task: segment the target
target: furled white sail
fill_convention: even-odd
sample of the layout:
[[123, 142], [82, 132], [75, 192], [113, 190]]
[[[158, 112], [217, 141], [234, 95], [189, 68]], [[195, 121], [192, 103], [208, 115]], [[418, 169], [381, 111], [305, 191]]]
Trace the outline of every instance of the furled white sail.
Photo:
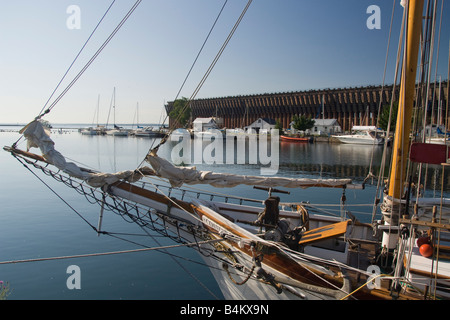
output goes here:
[[270, 177], [260, 176], [238, 175], [223, 173], [217, 173], [209, 171], [199, 171], [194, 167], [179, 167], [175, 166], [165, 159], [161, 158], [154, 152], [150, 152], [146, 157], [146, 161], [150, 163], [154, 170], [156, 175], [168, 179], [173, 187], [180, 187], [183, 183], [188, 184], [208, 184], [217, 187], [225, 188], [226, 187], [234, 187], [238, 185], [253, 185], [271, 187], [301, 188], [314, 187], [341, 187], [351, 183], [352, 179], [319, 179], [297, 178]]
[[125, 180], [131, 182], [137, 181], [143, 177], [143, 174], [134, 170], [128, 170], [115, 173], [100, 173], [83, 170], [73, 162], [67, 162], [64, 156], [54, 148], [54, 143], [50, 137], [50, 132], [46, 129], [45, 129], [40, 121], [35, 120], [30, 123], [19, 132], [23, 134], [27, 141], [27, 151], [31, 148], [39, 148], [41, 151], [43, 156], [47, 162], [54, 165], [59, 169], [65, 172], [71, 176], [85, 181], [90, 185], [94, 187], [100, 187], [114, 183], [121, 180]]
[[[154, 152], [150, 152], [146, 159], [150, 163], [154, 170], [154, 175], [167, 179], [173, 187], [179, 187], [183, 184], [208, 184], [218, 188], [233, 187], [240, 185], [254, 185], [270, 187], [302, 188], [313, 187], [342, 187], [352, 183], [351, 179], [321, 179], [270, 177], [260, 176], [238, 175], [222, 173], [217, 173], [209, 171], [199, 171], [194, 167], [177, 167], [165, 159], [161, 158]], [[109, 185], [121, 180], [132, 182], [138, 181], [145, 175], [139, 170], [128, 170], [115, 173], [100, 173], [83, 170], [74, 163], [66, 161], [65, 157], [54, 148], [54, 143], [50, 137], [50, 132], [44, 128], [40, 121], [35, 120], [22, 129], [21, 132], [27, 140], [27, 149], [35, 147], [40, 149], [46, 161], [72, 176], [83, 180], [93, 187], [101, 187], [105, 185]]]

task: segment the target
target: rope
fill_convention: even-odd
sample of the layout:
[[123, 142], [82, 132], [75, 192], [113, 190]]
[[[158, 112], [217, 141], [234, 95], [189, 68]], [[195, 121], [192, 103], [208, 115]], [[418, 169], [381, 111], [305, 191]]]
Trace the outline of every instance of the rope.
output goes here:
[[[193, 99], [194, 99], [209, 76], [222, 54], [235, 32], [253, 0], [249, 0], [246, 6], [243, 10], [241, 14], [227, 37], [219, 51], [216, 55], [203, 77], [190, 97], [180, 113], [179, 116], [189, 107]], [[166, 142], [169, 135], [173, 132], [174, 128], [171, 128], [164, 138], [160, 141], [158, 145], [151, 150], [157, 151], [160, 146]]]
[[[392, 29], [392, 24], [393, 24], [395, 8], [396, 4], [396, 0], [394, 0], [393, 5], [390, 24], [388, 40], [386, 52], [385, 62], [382, 80], [382, 84], [380, 92], [380, 100], [377, 115], [377, 122], [379, 123], [382, 104], [383, 99], [382, 98], [383, 93], [385, 84], [385, 81], [387, 66], [389, 52], [390, 44]], [[369, 170], [369, 175], [373, 174], [372, 173], [372, 168], [374, 156], [375, 144], [375, 139], [372, 146], [372, 147]], [[375, 135], [377, 135], [378, 129], [378, 124], [377, 127], [375, 131]]]
[[[386, 132], [386, 136], [389, 137], [391, 130], [391, 123], [395, 93], [399, 71], [401, 57], [401, 53], [402, 41], [404, 34], [404, 30], [406, 26], [406, 10], [404, 10], [403, 13], [401, 27], [398, 44], [396, 62], [396, 66], [394, 78], [394, 83], [391, 98], [390, 108], [388, 120], [388, 124]], [[385, 166], [387, 155], [387, 144], [388, 140], [386, 138], [383, 151], [377, 185], [377, 190], [376, 194], [382, 194], [381, 185], [385, 171]], [[378, 205], [377, 201], [379, 200], [375, 197], [372, 214], [372, 225], [375, 221], [376, 209]], [[390, 174], [390, 172], [387, 173]]]
[[380, 277], [383, 276], [390, 276], [386, 274], [381, 274], [372, 278], [362, 285], [353, 291], [342, 298], [339, 300], [344, 300], [351, 296], [355, 293], [363, 288], [370, 283], [372, 283], [375, 279]]
[[55, 100], [42, 115], [42, 113], [37, 117], [40, 118], [50, 112], [61, 99], [69, 90], [89, 67], [102, 51], [124, 24], [128, 19], [141, 2], [143, 0], [137, 0], [135, 3], [125, 16], [116, 27], [96, 52], [86, 64], [82, 69], [69, 84], [64, 90]]
[[[209, 32], [200, 49], [192, 65], [183, 82], [174, 100], [176, 100], [179, 96], [179, 95], [187, 80], [200, 55], [205, 45], [209, 38], [209, 37], [213, 30], [224, 8], [228, 1], [229, 0], [225, 0], [225, 1], [222, 7], [213, 24]], [[167, 118], [167, 114], [165, 118], [163, 124]]]
[[[58, 260], [79, 258], [99, 256], [113, 255], [117, 254], [132, 253], [150, 251], [161, 250], [196, 245], [193, 243], [188, 243], [184, 244], [171, 245], [158, 247], [135, 249], [98, 253], [84, 254], [65, 256], [53, 257], [43, 258], [27, 259], [6, 261], [0, 262], [0, 265], [21, 263], [34, 262], [51, 261]], [[224, 241], [224, 239], [213, 239], [215, 240], [210, 240], [199, 242], [199, 244], [206, 244], [215, 242]]]
[[42, 183], [63, 202], [84, 221], [93, 229], [97, 232], [98, 232], [97, 228], [88, 221], [74, 208], [65, 200], [54, 190], [44, 181], [33, 171], [16, 156], [12, 153], [13, 156], [28, 170]]
[[[208, 40], [210, 35], [212, 32], [228, 1], [229, 0], [225, 0], [225, 1], [213, 24], [199, 51], [184, 80], [174, 100], [175, 101], [177, 100], [181, 92], [195, 65], [202, 51]], [[176, 122], [180, 119], [181, 115], [187, 108], [188, 107], [184, 107], [183, 110], [178, 116], [175, 122]], [[162, 123], [165, 123], [169, 115], [167, 113]], [[152, 149], [155, 142], [155, 140], [154, 140], [150, 149]], [[141, 164], [145, 161], [144, 159]]]
[[115, 0], [112, 1], [112, 2], [98, 23], [84, 44], [70, 65], [59, 82], [56, 87], [39, 113], [38, 118], [39, 118], [42, 113], [49, 102], [57, 90], [76, 61], [90, 40], [100, 25], [103, 20], [106, 16], [115, 2]]
[[[49, 102], [69, 72], [76, 61], [98, 28], [103, 20], [106, 16], [115, 2], [115, 0], [112, 1], [112, 2], [90, 35], [76, 56], [62, 77], [44, 105], [36, 118], [37, 119], [41, 118], [43, 116], [43, 112]], [[23, 135], [22, 134], [19, 138], [13, 145], [17, 145], [18, 142], [22, 139]], [[47, 110], [45, 114], [49, 112]]]

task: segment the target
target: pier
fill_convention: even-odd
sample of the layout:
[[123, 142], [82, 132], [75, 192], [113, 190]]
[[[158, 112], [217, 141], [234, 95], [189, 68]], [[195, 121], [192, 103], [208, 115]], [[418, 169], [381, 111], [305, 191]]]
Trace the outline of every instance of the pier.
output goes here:
[[[399, 86], [395, 86], [395, 93], [393, 85], [373, 86], [332, 89], [326, 89], [290, 92], [221, 97], [191, 100], [191, 116], [193, 120], [199, 117], [216, 117], [221, 120], [218, 124], [223, 128], [241, 128], [252, 123], [259, 118], [269, 118], [280, 122], [283, 128], [288, 128], [293, 115], [301, 115], [310, 116], [314, 119], [337, 119], [343, 131], [349, 131], [353, 125], [376, 125], [379, 108], [390, 104], [391, 98], [398, 100], [399, 92]], [[441, 83], [434, 83], [429, 86], [428, 99], [428, 115], [432, 114], [432, 106], [434, 106], [434, 116], [438, 114], [439, 106], [442, 106], [444, 116], [448, 98], [448, 80]], [[165, 107], [168, 115], [173, 105], [173, 101], [167, 103]], [[418, 91], [423, 97], [427, 97], [426, 88]], [[445, 120], [442, 116], [440, 124], [444, 124]], [[170, 119], [169, 124], [172, 125], [174, 120]]]

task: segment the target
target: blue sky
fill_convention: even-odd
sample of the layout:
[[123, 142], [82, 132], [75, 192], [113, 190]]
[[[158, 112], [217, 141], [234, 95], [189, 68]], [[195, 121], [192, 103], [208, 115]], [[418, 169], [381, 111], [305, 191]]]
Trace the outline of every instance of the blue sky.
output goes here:
[[[383, 75], [392, 9], [395, 3], [395, 10], [386, 83], [393, 83], [393, 72], [402, 12], [399, 0], [254, 0], [239, 27], [197, 97], [202, 98], [329, 88], [350, 87], [381, 84]], [[116, 90], [116, 123], [133, 123], [137, 105], [139, 103], [139, 122], [154, 123], [160, 120], [164, 103], [175, 98], [198, 52], [225, 0], [143, 0], [131, 17], [76, 83], [45, 118], [52, 123], [92, 123], [100, 94], [99, 123], [106, 123], [114, 86]], [[0, 123], [25, 123], [31, 121], [40, 111], [73, 60], [113, 0], [17, 0], [2, 2], [0, 16]], [[247, 3], [247, 0], [229, 0], [189, 79], [181, 92], [181, 96], [190, 97]], [[136, 0], [117, 0], [56, 93], [55, 98], [79, 72], [132, 6]], [[445, 3], [439, 55], [438, 74], [447, 79], [450, 10]], [[369, 29], [366, 23], [371, 14], [366, 12], [370, 4], [380, 7], [380, 29]], [[80, 8], [79, 29], [68, 29], [67, 22], [73, 15], [66, 10], [71, 4]], [[437, 6], [440, 14], [441, 0]]]

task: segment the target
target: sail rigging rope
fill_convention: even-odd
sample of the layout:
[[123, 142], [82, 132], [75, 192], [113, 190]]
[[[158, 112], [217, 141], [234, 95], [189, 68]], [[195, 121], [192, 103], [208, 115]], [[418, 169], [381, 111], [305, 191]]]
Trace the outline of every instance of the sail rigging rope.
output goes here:
[[65, 256], [53, 257], [42, 258], [26, 259], [17, 260], [1, 261], [0, 265], [8, 264], [12, 264], [32, 262], [38, 262], [45, 261], [58, 260], [78, 258], [90, 257], [112, 255], [118, 254], [133, 253], [151, 251], [156, 251], [175, 248], [193, 246], [199, 244], [208, 244], [223, 241], [226, 239], [214, 239], [212, 240], [208, 240], [195, 243], [187, 243], [171, 245], [162, 246], [158, 247], [144, 248], [125, 250], [95, 253], [83, 254]]
[[[406, 14], [407, 10], [403, 10], [402, 20], [398, 43], [397, 52], [395, 73], [390, 105], [388, 121], [386, 133], [386, 137], [390, 136], [391, 129], [391, 125], [394, 102], [396, 88], [399, 75], [400, 66], [402, 59], [401, 51], [403, 38], [406, 27]], [[385, 166], [387, 155], [387, 145], [388, 141], [386, 138], [383, 150], [382, 157], [378, 179], [376, 191], [376, 195], [381, 196], [383, 192], [381, 184], [385, 173]], [[378, 196], [376, 196], [374, 201], [372, 215], [372, 224], [375, 224], [376, 209], [378, 206]], [[390, 174], [390, 172], [387, 173]]]
[[[247, 11], [253, 0], [249, 0], [246, 5], [238, 19], [223, 44], [219, 51], [216, 55], [212, 62], [189, 99], [182, 109], [174, 123], [176, 123], [185, 110], [189, 107], [192, 101], [196, 96], [209, 76], [228, 44], [235, 32]], [[156, 147], [150, 149], [155, 152], [156, 152], [162, 144], [166, 142], [169, 136], [173, 131], [175, 127], [171, 127], [165, 136], [159, 143]]]
[[[393, 3], [389, 33], [386, 52], [385, 63], [383, 73], [382, 81], [382, 85], [380, 91], [380, 100], [378, 108], [377, 119], [377, 124], [375, 132], [375, 136], [377, 133], [379, 125], [380, 116], [382, 105], [382, 103], [383, 99], [382, 99], [385, 83], [386, 74], [388, 58], [389, 53], [390, 43], [392, 31], [392, 27], [394, 19], [395, 8], [396, 4], [396, 0], [394, 0]], [[374, 155], [375, 145], [375, 139], [373, 142], [370, 161], [369, 170], [368, 176], [373, 174], [372, 173], [372, 168]], [[388, 139], [388, 136], [386, 136], [385, 139]]]
[[[59, 87], [68, 74], [72, 67], [78, 59], [82, 52], [85, 48], [92, 37], [104, 19], [114, 4], [116, 0], [113, 0], [91, 33], [79, 51], [66, 71], [60, 80], [48, 99], [38, 114], [39, 115], [35, 118], [37, 119], [41, 118], [43, 116], [49, 112], [51, 111], [47, 111], [43, 114], [44, 110]], [[22, 139], [23, 135], [21, 135], [17, 141], [13, 144], [16, 145]]]
[[80, 50], [62, 77], [52, 93], [45, 104], [42, 108], [38, 115], [39, 119], [41, 115], [44, 110], [59, 87], [76, 61], [98, 28], [114, 4], [116, 0], [113, 0], [102, 17], [97, 24]]
[[[177, 100], [187, 80], [197, 61], [213, 30], [226, 5], [228, 1], [229, 0], [225, 0], [225, 1], [213, 24], [198, 53], [182, 84], [174, 100], [174, 101]], [[167, 114], [163, 122], [164, 123], [168, 116]]]
[[[228, 1], [229, 0], [225, 0], [225, 1], [215, 20], [206, 37], [201, 47], [188, 72], [173, 101], [177, 100], [183, 88], [193, 69], [197, 61], [213, 30], [226, 5]], [[183, 108], [183, 112], [180, 112], [175, 122], [179, 122], [178, 121], [183, 113], [185, 108]], [[164, 124], [169, 116], [168, 112], [161, 123]], [[149, 148], [152, 149], [154, 144], [154, 140], [152, 144], [153, 145]], [[144, 162], [143, 160], [141, 164]]]
[[[55, 106], [77, 81], [82, 75], [89, 67], [112, 39], [135, 10], [138, 7], [142, 0], [137, 0], [121, 21], [119, 23], [116, 27], [95, 53], [79, 72], [56, 99], [55, 99], [45, 111], [39, 113], [37, 119], [39, 119], [50, 112]], [[108, 10], [105, 14], [109, 11], [109, 7]], [[96, 27], [94, 31], [98, 28]]]

